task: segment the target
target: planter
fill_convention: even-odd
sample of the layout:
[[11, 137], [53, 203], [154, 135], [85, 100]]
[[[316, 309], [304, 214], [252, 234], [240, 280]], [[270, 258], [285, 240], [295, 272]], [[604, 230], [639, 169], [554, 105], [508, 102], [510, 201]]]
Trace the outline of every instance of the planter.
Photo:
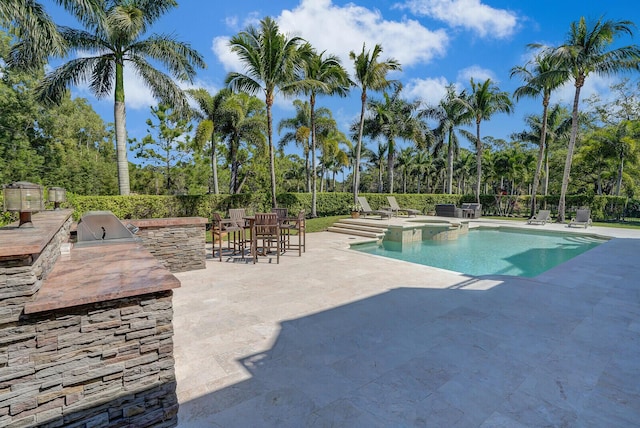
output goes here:
[[360, 212], [358, 211], [352, 211], [351, 213], [351, 217], [355, 219], [356, 218], [360, 218]]

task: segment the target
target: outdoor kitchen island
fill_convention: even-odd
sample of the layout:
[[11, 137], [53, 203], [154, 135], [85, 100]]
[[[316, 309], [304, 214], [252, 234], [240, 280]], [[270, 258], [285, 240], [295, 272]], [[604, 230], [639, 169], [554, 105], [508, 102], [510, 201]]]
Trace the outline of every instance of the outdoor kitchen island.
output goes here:
[[177, 424], [177, 401], [173, 358], [172, 289], [180, 286], [179, 281], [139, 242], [106, 243], [60, 251], [69, 240], [70, 212], [42, 212], [33, 217], [34, 227], [28, 231], [15, 227], [0, 228], [0, 426], [84, 427], [89, 426], [150, 426], [171, 427]]

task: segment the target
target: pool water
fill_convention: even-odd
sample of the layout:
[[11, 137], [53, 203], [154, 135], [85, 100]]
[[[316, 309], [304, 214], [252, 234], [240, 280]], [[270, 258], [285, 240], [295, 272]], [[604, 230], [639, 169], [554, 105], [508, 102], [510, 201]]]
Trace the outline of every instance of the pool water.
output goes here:
[[372, 243], [352, 245], [352, 249], [367, 253], [440, 268], [475, 276], [486, 275], [506, 275], [528, 277], [534, 277], [564, 262], [597, 246], [607, 240], [589, 235], [535, 232], [499, 229], [479, 229], [471, 229], [468, 234], [461, 235], [457, 240], [444, 241], [428, 240], [412, 243], [404, 243], [385, 241], [381, 244]]

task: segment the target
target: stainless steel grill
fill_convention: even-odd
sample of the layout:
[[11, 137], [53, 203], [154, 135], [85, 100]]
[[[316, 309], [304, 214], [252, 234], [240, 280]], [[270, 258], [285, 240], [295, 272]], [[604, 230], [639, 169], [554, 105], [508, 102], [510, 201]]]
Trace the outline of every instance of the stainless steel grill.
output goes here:
[[139, 241], [127, 227], [110, 211], [89, 211], [82, 216], [77, 226], [77, 241], [76, 246], [86, 246], [135, 242]]

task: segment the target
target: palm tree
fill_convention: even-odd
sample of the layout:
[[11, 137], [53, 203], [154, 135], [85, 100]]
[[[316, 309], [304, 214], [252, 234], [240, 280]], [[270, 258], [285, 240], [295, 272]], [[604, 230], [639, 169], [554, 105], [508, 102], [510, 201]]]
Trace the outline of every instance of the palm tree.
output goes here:
[[282, 119], [278, 125], [278, 133], [281, 134], [284, 129], [290, 129], [291, 131], [285, 133], [281, 138], [279, 142], [279, 148], [282, 149], [288, 143], [293, 142], [302, 148], [305, 164], [306, 186], [306, 191], [310, 193], [311, 189], [310, 158], [310, 154], [311, 146], [310, 142], [311, 134], [311, 125], [310, 106], [309, 102], [296, 99], [293, 103], [296, 113], [294, 117]]
[[446, 193], [452, 194], [453, 170], [454, 156], [457, 152], [459, 147], [459, 143], [457, 135], [455, 131], [457, 127], [469, 123], [471, 119], [463, 104], [458, 100], [465, 97], [464, 91], [456, 95], [455, 84], [449, 84], [446, 88], [447, 92], [444, 98], [439, 102], [437, 106], [430, 106], [424, 109], [419, 112], [419, 117], [431, 119], [435, 119], [438, 123], [433, 132], [435, 136], [436, 142], [434, 148], [434, 154], [443, 149], [446, 141], [447, 153], [447, 182]]
[[246, 74], [235, 72], [229, 73], [226, 78], [226, 84], [235, 91], [242, 91], [251, 94], [264, 93], [267, 113], [267, 128], [271, 183], [271, 190], [272, 206], [277, 208], [276, 191], [275, 158], [273, 140], [272, 117], [272, 108], [277, 88], [284, 94], [291, 93], [296, 89], [296, 73], [302, 65], [302, 61], [307, 53], [307, 49], [300, 49], [304, 39], [297, 37], [289, 37], [281, 33], [277, 24], [272, 18], [267, 17], [260, 21], [260, 27], [251, 26], [233, 37], [229, 42], [232, 51], [238, 55], [246, 70]]
[[518, 100], [523, 97], [536, 97], [541, 96], [543, 108], [542, 119], [542, 127], [540, 131], [539, 149], [535, 173], [532, 185], [531, 198], [530, 216], [535, 216], [537, 204], [536, 198], [546, 145], [548, 108], [551, 94], [551, 92], [559, 87], [563, 84], [563, 78], [562, 73], [558, 73], [559, 69], [559, 65], [557, 59], [551, 55], [542, 53], [537, 55], [534, 59], [523, 66], [517, 66], [511, 69], [511, 77], [518, 76], [526, 83], [522, 86], [518, 87], [514, 92], [514, 98]]
[[356, 156], [354, 168], [354, 177], [353, 202], [356, 203], [358, 194], [360, 161], [362, 148], [362, 140], [365, 116], [365, 109], [367, 102], [367, 92], [369, 89], [373, 91], [381, 91], [388, 88], [396, 82], [385, 78], [390, 71], [401, 70], [400, 64], [394, 59], [388, 59], [379, 63], [379, 57], [382, 52], [382, 47], [378, 44], [375, 45], [373, 51], [367, 51], [363, 43], [362, 53], [356, 55], [354, 51], [350, 51], [350, 58], [354, 61], [355, 71], [355, 85], [360, 87], [361, 91], [361, 108], [356, 149]]
[[490, 78], [481, 83], [476, 83], [472, 78], [470, 82], [472, 91], [467, 97], [460, 98], [460, 102], [464, 105], [468, 112], [474, 119], [476, 127], [476, 133], [475, 137], [465, 133], [476, 145], [477, 170], [476, 195], [476, 202], [480, 204], [480, 192], [482, 176], [482, 159], [483, 143], [480, 136], [480, 125], [483, 120], [489, 120], [496, 113], [501, 112], [510, 113], [512, 110], [512, 103], [508, 93], [499, 90], [492, 82]]
[[[548, 192], [549, 166], [549, 146], [559, 139], [568, 135], [571, 125], [571, 119], [566, 109], [558, 104], [556, 104], [546, 109], [547, 116], [545, 121], [541, 116], [531, 115], [525, 117], [525, 123], [529, 129], [521, 132], [512, 134], [510, 138], [520, 141], [536, 145], [540, 144], [544, 141], [545, 146], [543, 150], [542, 161], [544, 168], [543, 194], [546, 196]], [[545, 130], [545, 138], [541, 136], [543, 125]], [[534, 176], [533, 188], [536, 182]], [[532, 189], [532, 198], [534, 193]]]
[[[592, 25], [588, 24], [585, 18], [581, 17], [578, 21], [571, 24], [568, 37], [564, 44], [550, 51], [557, 58], [566, 74], [574, 83], [575, 89], [572, 112], [572, 125], [562, 182], [557, 222], [565, 222], [566, 196], [572, 160], [577, 138], [580, 91], [590, 73], [607, 76], [616, 74], [623, 71], [640, 69], [640, 50], [635, 44], [610, 50], [607, 50], [616, 38], [626, 34], [632, 36], [634, 24], [630, 21], [623, 20], [619, 21], [605, 20], [601, 17]], [[534, 47], [540, 47], [540, 45], [530, 45]]]
[[403, 193], [407, 193], [407, 183], [410, 172], [414, 165], [414, 158], [415, 152], [413, 147], [407, 147], [401, 150], [397, 158], [397, 164], [400, 169], [402, 177], [402, 183]]
[[187, 91], [196, 102], [200, 109], [194, 109], [193, 114], [199, 121], [196, 129], [195, 142], [198, 147], [204, 147], [205, 143], [210, 141], [211, 153], [211, 163], [213, 190], [213, 194], [219, 194], [219, 190], [217, 168], [217, 146], [216, 137], [219, 133], [218, 128], [223, 120], [224, 115], [222, 106], [226, 98], [231, 95], [229, 89], [222, 89], [216, 95], [212, 95], [205, 89], [200, 88], [198, 89], [192, 89]]
[[384, 165], [386, 158], [386, 153], [388, 148], [388, 144], [382, 142], [378, 142], [377, 151], [370, 151], [368, 159], [371, 164], [375, 165], [378, 170], [378, 193], [383, 193], [384, 182], [383, 177]]
[[415, 173], [417, 180], [417, 193], [421, 193], [421, 188], [422, 180], [432, 167], [432, 163], [433, 159], [429, 153], [425, 151], [418, 151], [415, 155], [413, 162], [413, 167], [412, 172]]
[[239, 180], [241, 163], [238, 158], [242, 141], [259, 148], [264, 146], [264, 133], [266, 126], [265, 106], [263, 101], [246, 93], [237, 93], [227, 97], [221, 107], [223, 114], [223, 119], [219, 128], [226, 139], [228, 144], [228, 162], [230, 166], [229, 194], [239, 194], [243, 181]]
[[[74, 59], [60, 66], [45, 76], [37, 90], [38, 97], [45, 102], [59, 103], [70, 85], [87, 82], [92, 92], [100, 99], [114, 92], [114, 113], [119, 187], [120, 195], [128, 195], [130, 191], [127, 150], [124, 80], [124, 65], [130, 64], [151, 90], [154, 96], [177, 112], [185, 115], [189, 110], [187, 98], [174, 80], [190, 82], [195, 75], [195, 69], [206, 67], [202, 56], [187, 44], [176, 40], [172, 35], [154, 34], [145, 40], [141, 38], [152, 24], [166, 12], [178, 4], [172, 0], [160, 0], [152, 2], [138, 0], [122, 1], [105, 3], [104, 13], [107, 19], [87, 15], [83, 21], [86, 31], [62, 27], [60, 34], [70, 49], [94, 54]], [[173, 77], [157, 70], [147, 58], [165, 65]]]
[[425, 123], [415, 115], [420, 102], [409, 102], [399, 97], [403, 86], [399, 84], [392, 95], [383, 93], [384, 101], [370, 99], [367, 108], [372, 112], [371, 116], [364, 121], [364, 133], [372, 138], [384, 137], [387, 142], [387, 161], [388, 189], [389, 193], [393, 193], [394, 187], [394, 168], [396, 153], [396, 139], [399, 138], [412, 141], [423, 148], [427, 131]]
[[[13, 27], [19, 41], [13, 45], [9, 58], [9, 66], [24, 70], [31, 70], [42, 66], [50, 55], [61, 57], [67, 53], [68, 45], [58, 30], [56, 25], [40, 3], [32, 0], [3, 0], [0, 4], [0, 26]], [[57, 4], [61, 5], [81, 22], [85, 22], [91, 18], [98, 19], [104, 19], [104, 12], [101, 6], [101, 2], [97, 0], [56, 0]]]
[[[311, 146], [312, 170], [316, 171], [316, 135], [317, 131], [316, 127], [315, 108], [316, 99], [317, 95], [337, 95], [343, 97], [347, 95], [352, 82], [349, 80], [348, 75], [337, 56], [331, 55], [324, 56], [325, 52], [317, 53], [308, 45], [305, 49], [309, 51], [310, 55], [303, 64], [300, 78], [301, 82], [301, 92], [309, 96], [311, 127]], [[317, 195], [316, 174], [312, 175], [312, 196], [311, 217], [317, 217], [316, 206]]]

